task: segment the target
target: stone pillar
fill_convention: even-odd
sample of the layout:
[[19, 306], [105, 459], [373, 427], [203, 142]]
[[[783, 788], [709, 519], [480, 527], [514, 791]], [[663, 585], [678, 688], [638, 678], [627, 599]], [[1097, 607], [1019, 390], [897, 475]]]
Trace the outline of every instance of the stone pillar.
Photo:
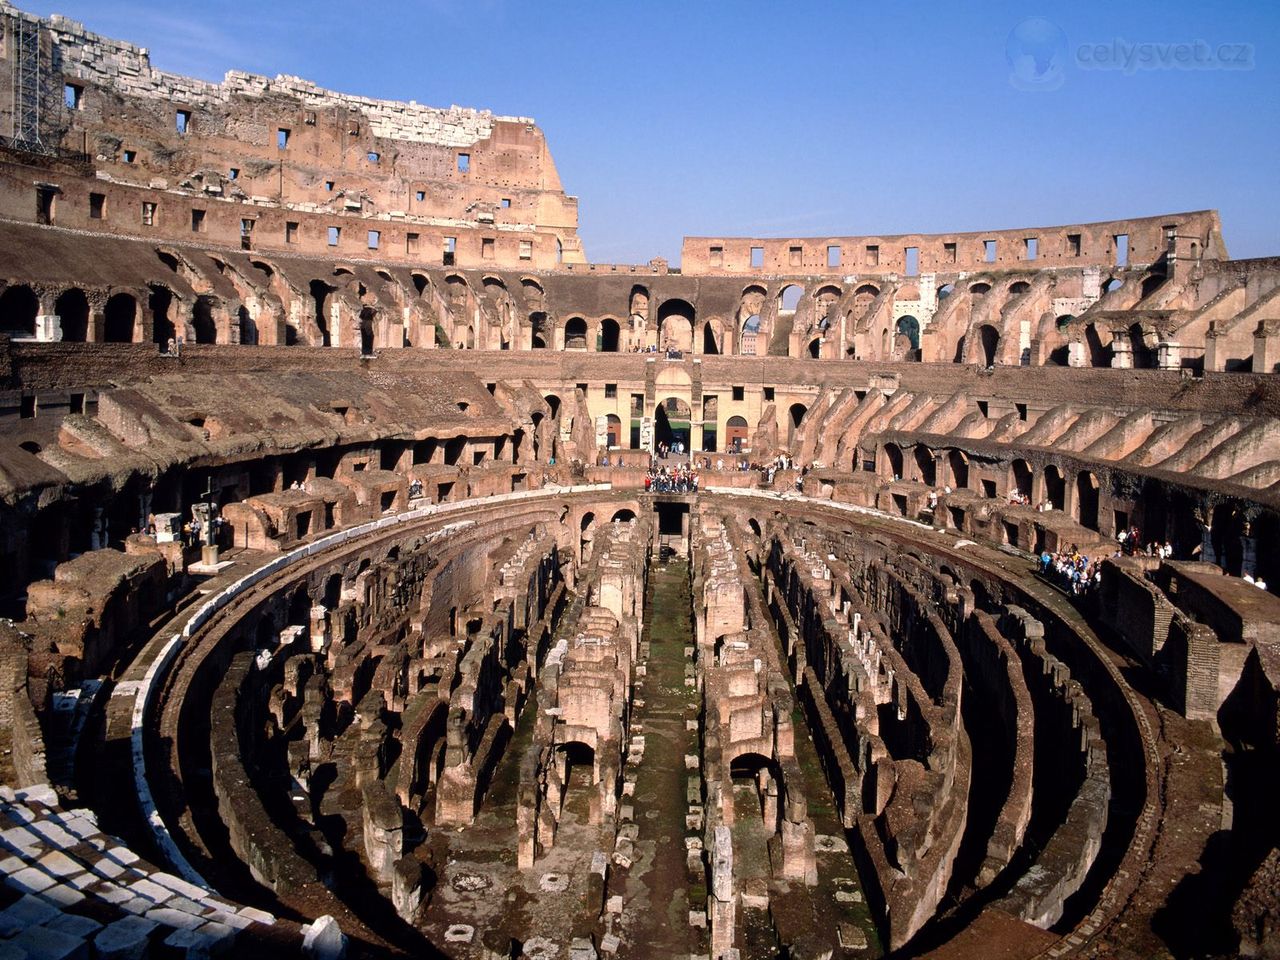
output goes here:
[[1219, 333], [1216, 327], [1216, 322], [1211, 322], [1205, 337], [1205, 350], [1203, 368], [1206, 372], [1225, 370], [1225, 357], [1224, 352], [1219, 343]]
[[1255, 332], [1252, 366], [1253, 373], [1274, 373], [1280, 365], [1280, 319], [1261, 320]]
[[61, 341], [63, 336], [60, 315], [43, 313], [35, 317], [35, 340], [42, 342], [56, 342]]
[[1157, 351], [1157, 367], [1162, 370], [1175, 370], [1181, 368], [1181, 361], [1180, 344], [1176, 342], [1163, 341], [1158, 344]]
[[1114, 337], [1111, 344], [1112, 352], [1111, 368], [1120, 369], [1133, 369], [1132, 345], [1125, 337]]

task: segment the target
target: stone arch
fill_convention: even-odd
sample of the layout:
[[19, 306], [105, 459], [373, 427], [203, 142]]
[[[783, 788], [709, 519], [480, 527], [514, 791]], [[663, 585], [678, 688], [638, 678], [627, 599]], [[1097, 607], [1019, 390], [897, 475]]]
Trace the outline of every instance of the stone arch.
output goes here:
[[796, 402], [789, 407], [788, 438], [789, 445], [794, 441], [795, 435], [808, 411], [808, 407], [804, 403]]
[[904, 315], [898, 319], [895, 326], [898, 346], [902, 348], [901, 352], [895, 349], [895, 353], [912, 360], [920, 360], [920, 323], [916, 317], [909, 315]]
[[192, 312], [192, 326], [197, 344], [213, 344], [217, 342], [216, 323], [213, 314], [214, 298], [208, 295], [201, 295], [196, 298]]
[[948, 454], [948, 464], [953, 488], [958, 490], [969, 488], [969, 462], [966, 452], [953, 448]]
[[980, 353], [979, 360], [982, 366], [987, 367], [994, 366], [998, 359], [1001, 337], [999, 332], [992, 324], [983, 324], [978, 329]]
[[587, 334], [588, 330], [586, 320], [581, 317], [571, 317], [566, 321], [564, 329], [564, 350], [588, 350]]
[[616, 352], [620, 351], [621, 335], [621, 330], [619, 322], [615, 318], [607, 317], [600, 320], [599, 348], [600, 352]]
[[916, 444], [913, 453], [919, 481], [929, 486], [936, 486], [936, 462], [933, 450], [926, 445]]
[[36, 319], [40, 310], [39, 298], [28, 285], [16, 285], [6, 288], [0, 296], [0, 330], [13, 336], [24, 337], [34, 337], [36, 332]]
[[1065, 509], [1065, 479], [1060, 469], [1054, 464], [1048, 464], [1044, 470], [1045, 500], [1052, 508], [1060, 511]]
[[898, 444], [891, 442], [886, 442], [883, 448], [885, 456], [885, 463], [890, 479], [902, 479], [904, 468], [904, 455]]
[[804, 294], [804, 290], [799, 284], [789, 283], [780, 288], [777, 298], [777, 308], [779, 314], [788, 313], [795, 313]]
[[1099, 487], [1098, 480], [1092, 472], [1087, 470], [1082, 470], [1077, 474], [1076, 483], [1076, 500], [1074, 513], [1076, 521], [1082, 526], [1094, 530], [1098, 530], [1099, 496]]
[[54, 312], [60, 317], [63, 342], [84, 342], [88, 339], [89, 319], [89, 303], [84, 291], [78, 288], [69, 288], [60, 294], [54, 305]]
[[1013, 461], [1011, 465], [1011, 478], [1013, 488], [1028, 499], [1032, 497], [1033, 481], [1033, 472], [1029, 463], [1025, 459], [1019, 458]]
[[659, 347], [675, 349], [691, 353], [694, 326], [696, 321], [696, 311], [688, 301], [676, 298], [663, 301], [658, 312], [658, 327]]
[[104, 313], [104, 324], [103, 341], [108, 342], [126, 343], [134, 341], [137, 315], [137, 300], [132, 294], [122, 292], [114, 295], [108, 299]]

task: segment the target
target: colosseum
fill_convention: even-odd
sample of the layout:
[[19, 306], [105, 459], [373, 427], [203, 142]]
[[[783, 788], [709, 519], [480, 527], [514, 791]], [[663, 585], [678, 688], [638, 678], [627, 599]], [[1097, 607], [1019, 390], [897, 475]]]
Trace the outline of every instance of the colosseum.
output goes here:
[[156, 70], [144, 49], [0, 3], [0, 790], [0, 960], [447, 957], [476, 960], [941, 958], [1280, 957], [1280, 596], [1280, 258], [1231, 260], [1216, 211], [928, 236], [685, 237], [679, 265], [591, 263], [543, 132], [531, 118], [342, 95], [299, 78], [230, 72], [217, 84]]

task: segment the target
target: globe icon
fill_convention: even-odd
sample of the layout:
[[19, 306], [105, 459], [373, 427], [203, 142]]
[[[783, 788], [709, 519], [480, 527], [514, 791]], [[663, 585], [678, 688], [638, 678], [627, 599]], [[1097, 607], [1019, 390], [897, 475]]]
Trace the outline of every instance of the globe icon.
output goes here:
[[1044, 18], [1029, 18], [1016, 25], [1006, 40], [1005, 51], [1010, 70], [1009, 78], [1011, 85], [1020, 90], [1047, 91], [1058, 89], [1064, 83], [1067, 37], [1058, 25]]

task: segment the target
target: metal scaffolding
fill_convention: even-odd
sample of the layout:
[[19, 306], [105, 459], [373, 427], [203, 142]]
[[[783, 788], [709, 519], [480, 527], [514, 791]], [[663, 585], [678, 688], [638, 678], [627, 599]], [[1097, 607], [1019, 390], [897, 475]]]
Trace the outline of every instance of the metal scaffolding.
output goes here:
[[12, 138], [20, 144], [41, 145], [40, 129], [41, 125], [42, 77], [40, 50], [40, 24], [19, 16], [12, 19], [12, 52], [13, 84]]

